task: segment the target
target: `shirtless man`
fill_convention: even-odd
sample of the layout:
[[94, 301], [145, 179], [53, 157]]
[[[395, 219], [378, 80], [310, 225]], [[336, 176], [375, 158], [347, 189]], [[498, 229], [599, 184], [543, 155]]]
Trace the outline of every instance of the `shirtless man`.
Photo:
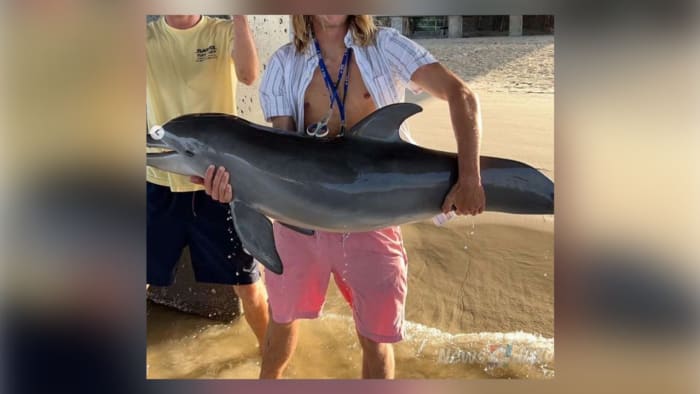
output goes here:
[[[479, 170], [480, 113], [477, 98], [464, 82], [437, 62], [426, 50], [393, 29], [376, 27], [368, 15], [294, 15], [294, 41], [282, 47], [271, 57], [260, 87], [260, 96], [264, 116], [276, 128], [328, 138], [335, 137], [380, 107], [404, 101], [406, 86], [416, 91], [422, 89], [436, 97], [448, 101], [452, 123], [458, 145], [459, 178], [444, 200], [443, 211], [455, 210], [457, 214], [480, 214], [484, 209], [485, 201]], [[267, 274], [265, 279], [271, 315], [260, 374], [261, 378], [280, 378], [290, 359], [297, 343], [298, 319], [319, 317], [331, 275], [351, 307], [363, 356], [362, 378], [394, 378], [394, 359], [392, 343], [402, 340], [407, 283], [407, 262], [399, 227], [392, 227], [375, 231], [342, 234], [317, 231], [311, 236], [299, 233], [279, 223], [274, 223], [274, 233], [277, 250], [286, 270], [282, 275]], [[211, 167], [203, 181], [206, 190], [215, 200], [230, 202], [233, 195], [226, 172]], [[412, 141], [404, 124], [401, 131], [404, 139]], [[325, 121], [331, 107], [330, 118]]]

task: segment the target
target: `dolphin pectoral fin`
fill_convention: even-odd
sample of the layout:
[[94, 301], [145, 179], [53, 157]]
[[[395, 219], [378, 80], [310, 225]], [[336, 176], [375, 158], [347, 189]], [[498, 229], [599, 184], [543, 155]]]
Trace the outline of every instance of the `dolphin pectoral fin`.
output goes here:
[[385, 142], [402, 142], [399, 131], [401, 124], [409, 117], [423, 110], [419, 105], [411, 103], [396, 103], [380, 108], [363, 119], [350, 130], [345, 135], [350, 138], [362, 138]]
[[246, 251], [263, 264], [268, 269], [276, 274], [282, 274], [283, 270], [283, 266], [275, 246], [272, 224], [268, 218], [240, 201], [234, 201], [231, 205], [231, 209], [236, 231]]

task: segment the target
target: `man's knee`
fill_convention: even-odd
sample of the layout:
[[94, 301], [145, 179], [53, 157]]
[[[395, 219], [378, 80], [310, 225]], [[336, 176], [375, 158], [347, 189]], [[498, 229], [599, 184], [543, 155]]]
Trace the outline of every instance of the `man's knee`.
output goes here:
[[248, 303], [255, 302], [253, 303], [264, 301], [265, 290], [261, 280], [256, 282], [248, 285], [234, 285], [234, 290], [242, 302]]
[[376, 342], [368, 338], [358, 334], [359, 340], [362, 348], [365, 353], [376, 354], [378, 355], [385, 354], [392, 344], [388, 343]]

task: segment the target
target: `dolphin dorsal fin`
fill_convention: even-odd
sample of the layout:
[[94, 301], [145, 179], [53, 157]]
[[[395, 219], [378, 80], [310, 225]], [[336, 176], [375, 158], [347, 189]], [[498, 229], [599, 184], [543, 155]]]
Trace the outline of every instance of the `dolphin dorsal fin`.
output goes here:
[[423, 110], [419, 105], [411, 103], [396, 103], [381, 108], [372, 113], [360, 121], [350, 130], [346, 133], [346, 137], [351, 138], [361, 138], [384, 142], [401, 142], [399, 130], [402, 123], [409, 117]]

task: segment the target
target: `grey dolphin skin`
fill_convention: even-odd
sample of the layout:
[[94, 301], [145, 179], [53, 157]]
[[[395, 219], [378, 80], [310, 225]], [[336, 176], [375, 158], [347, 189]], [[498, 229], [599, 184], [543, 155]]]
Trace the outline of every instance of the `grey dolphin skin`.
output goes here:
[[[367, 231], [427, 219], [441, 213], [441, 204], [459, 175], [456, 154], [423, 148], [403, 141], [399, 138], [399, 127], [406, 118], [422, 110], [420, 106], [408, 103], [400, 103], [383, 107], [366, 117], [342, 137], [326, 139], [305, 136], [254, 124], [236, 116], [221, 114], [192, 114], [179, 117], [149, 131], [147, 146], [165, 148], [168, 152], [147, 154], [147, 165], [185, 175], [203, 176], [209, 165], [223, 166], [229, 171], [234, 197], [232, 212], [236, 230], [246, 250], [272, 272], [279, 274], [284, 270], [276, 251], [270, 217], [295, 228], [336, 232]], [[480, 160], [482, 183], [486, 194], [486, 210], [523, 214], [553, 214], [554, 183], [536, 169], [518, 161], [482, 156]]]

